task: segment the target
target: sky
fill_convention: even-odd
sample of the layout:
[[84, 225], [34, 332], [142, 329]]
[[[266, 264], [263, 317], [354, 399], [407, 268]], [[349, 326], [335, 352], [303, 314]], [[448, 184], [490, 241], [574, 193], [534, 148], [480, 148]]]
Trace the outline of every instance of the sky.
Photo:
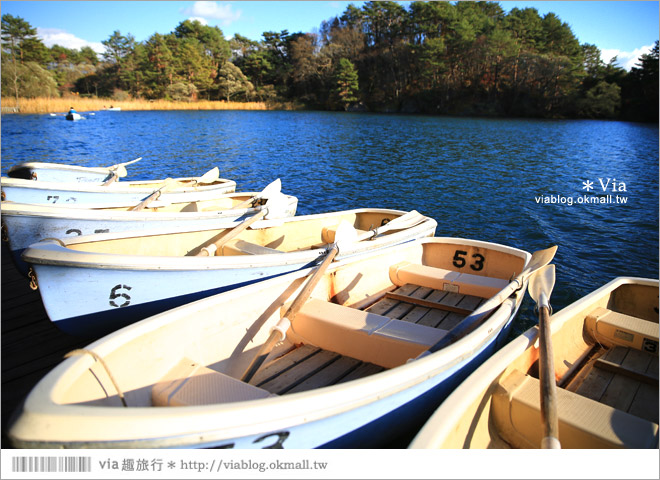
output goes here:
[[[116, 29], [124, 35], [131, 33], [139, 43], [146, 40], [155, 33], [167, 34], [173, 31], [179, 23], [187, 19], [196, 19], [207, 25], [218, 26], [228, 39], [237, 33], [252, 40], [260, 40], [265, 31], [315, 32], [323, 21], [341, 15], [349, 4], [360, 6], [365, 2], [319, 1], [203, 1], [195, 2], [173, 1], [0, 1], [0, 11], [21, 17], [37, 29], [37, 33], [48, 47], [57, 44], [69, 48], [91, 47], [100, 54], [103, 50], [102, 41], [108, 39]], [[498, 2], [507, 13], [513, 8], [534, 7], [543, 15], [551, 11], [569, 25], [581, 44], [587, 43], [596, 45], [601, 51], [601, 57], [606, 64], [616, 55], [619, 65], [629, 70], [636, 62], [640, 55], [649, 51], [659, 37], [659, 1], [507, 1]]]

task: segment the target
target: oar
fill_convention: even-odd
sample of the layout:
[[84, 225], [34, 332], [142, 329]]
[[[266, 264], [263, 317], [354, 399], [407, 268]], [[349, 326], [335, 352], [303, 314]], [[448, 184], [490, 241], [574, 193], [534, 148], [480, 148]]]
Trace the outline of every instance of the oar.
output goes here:
[[177, 183], [171, 178], [167, 178], [162, 186], [151, 193], [151, 194], [136, 205], [130, 208], [129, 211], [140, 211], [142, 210], [153, 201], [160, 197], [162, 191], [168, 188]]
[[126, 176], [127, 172], [125, 168], [127, 166], [135, 163], [141, 160], [142, 158], [143, 157], [139, 157], [131, 161], [125, 162], [124, 162], [112, 165], [108, 167], [105, 167], [110, 170], [115, 171], [117, 172], [119, 177], [122, 178]]
[[279, 178], [269, 184], [260, 192], [249, 199], [244, 201], [232, 208], [233, 209], [238, 209], [246, 207], [255, 201], [263, 198], [267, 198], [272, 195], [274, 195], [281, 192], [281, 181]]
[[335, 241], [325, 254], [325, 257], [321, 264], [316, 268], [304, 287], [295, 299], [285, 314], [273, 328], [267, 341], [263, 344], [243, 375], [241, 380], [245, 382], [249, 382], [260, 367], [271, 351], [275, 344], [283, 340], [286, 336], [286, 332], [302, 307], [308, 300], [312, 292], [331, 263], [339, 251], [342, 245], [353, 242], [357, 239], [357, 233], [350, 223], [343, 221], [338, 227], [335, 236]]
[[116, 164], [109, 167], [105, 167], [111, 171], [112, 175], [103, 185], [105, 186], [110, 184], [119, 179], [125, 177], [128, 173], [125, 167], [127, 165], [133, 164], [142, 159], [142, 157], [137, 158], [137, 159], [127, 162]]
[[197, 256], [212, 256], [226, 244], [254, 223], [266, 217], [269, 219], [278, 218], [285, 216], [288, 205], [288, 197], [284, 194], [280, 193], [271, 195], [269, 199], [259, 212], [246, 219], [230, 230], [224, 236], [214, 243], [201, 249]]
[[212, 183], [218, 180], [219, 176], [219, 168], [216, 166], [204, 174], [203, 176], [193, 179], [194, 184], [207, 184]]
[[497, 294], [489, 299], [444, 336], [435, 344], [416, 358], [421, 358], [435, 352], [445, 347], [454, 342], [470, 331], [482, 320], [495, 309], [501, 305], [514, 292], [522, 287], [527, 279], [534, 273], [548, 264], [554, 257], [557, 246], [552, 247], [534, 252], [528, 264], [521, 273]]
[[357, 241], [361, 241], [374, 238], [390, 230], [405, 229], [410, 228], [428, 219], [426, 217], [415, 210], [413, 210], [393, 219], [384, 225], [375, 228], [358, 236]]
[[550, 310], [549, 299], [555, 283], [555, 266], [551, 264], [542, 268], [530, 279], [528, 289], [530, 295], [537, 304], [539, 319], [539, 369], [541, 413], [543, 424], [544, 436], [541, 443], [541, 448], [548, 449], [557, 449], [561, 448], [559, 441], [557, 403], [557, 396], [550, 324]]
[[[173, 187], [180, 185], [179, 181], [175, 181], [171, 178], [167, 178], [162, 186], [154, 191], [147, 197], [140, 202], [140, 203], [129, 209], [131, 211], [140, 211], [152, 202], [160, 197], [161, 193]], [[214, 167], [202, 176], [194, 179], [195, 184], [200, 184], [211, 183], [217, 180], [219, 176], [219, 171], [218, 167]]]

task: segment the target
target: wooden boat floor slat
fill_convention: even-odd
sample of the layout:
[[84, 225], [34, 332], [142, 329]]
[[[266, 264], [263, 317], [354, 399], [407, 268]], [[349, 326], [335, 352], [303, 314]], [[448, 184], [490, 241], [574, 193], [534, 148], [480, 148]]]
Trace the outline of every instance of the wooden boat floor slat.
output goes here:
[[[278, 395], [299, 392], [337, 384], [365, 377], [383, 371], [383, 367], [308, 345], [301, 345], [267, 364], [254, 376], [250, 383]], [[459, 323], [485, 299], [478, 297], [450, 293], [410, 284], [394, 289], [394, 297], [386, 296], [365, 310], [391, 318], [443, 329], [451, 328]], [[407, 297], [432, 302], [440, 306], [426, 307], [404, 301]], [[444, 305], [463, 313], [453, 312], [440, 308]]]
[[570, 391], [647, 420], [658, 423], [658, 357], [649, 353], [625, 347], [616, 347], [611, 349], [600, 348], [595, 354], [590, 357], [579, 373], [565, 388]]
[[[388, 317], [422, 325], [449, 330], [455, 326], [479, 306], [484, 299], [480, 297], [464, 295], [409, 284], [400, 287], [367, 309], [368, 312], [384, 315]], [[420, 302], [410, 303], [404, 300], [406, 296], [422, 301]], [[429, 302], [430, 306], [417, 305], [417, 303]]]
[[382, 367], [308, 345], [302, 345], [266, 365], [262, 370], [257, 373], [250, 383], [278, 395], [289, 393], [294, 393], [332, 385], [368, 376], [384, 370]]

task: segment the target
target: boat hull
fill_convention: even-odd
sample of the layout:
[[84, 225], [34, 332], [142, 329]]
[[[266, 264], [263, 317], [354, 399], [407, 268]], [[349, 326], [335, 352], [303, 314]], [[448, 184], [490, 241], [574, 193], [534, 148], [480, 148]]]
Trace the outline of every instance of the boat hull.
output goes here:
[[[103, 359], [123, 387], [128, 408], [121, 407], [116, 395], [101, 394], [100, 398], [90, 392], [87, 378], [92, 367], [100, 375], [94, 360], [86, 355], [68, 359], [47, 376], [28, 398], [8, 434], [15, 446], [31, 448], [174, 448], [178, 447], [217, 448], [354, 448], [380, 446], [420, 422], [456, 385], [503, 341], [523, 298], [526, 283], [476, 328], [450, 345], [423, 357], [406, 353], [389, 368], [362, 378], [307, 390], [274, 395], [265, 398], [206, 405], [149, 408], [151, 385], [180, 358], [195, 355], [198, 361], [237, 380], [293, 298], [301, 291], [312, 269], [307, 269], [218, 295], [171, 310], [125, 328], [87, 347]], [[368, 253], [359, 259], [338, 261], [323, 277], [311, 296], [323, 303], [331, 299], [362, 303], [364, 288], [381, 291], [391, 266], [404, 261], [451, 265], [453, 251], [478, 251], [489, 261], [501, 254], [500, 266], [508, 264], [519, 271], [531, 256], [515, 249], [493, 250], [494, 244], [458, 239], [426, 238]], [[272, 355], [278, 356], [307, 336], [302, 323], [287, 333], [287, 345], [280, 344]], [[364, 336], [363, 354], [369, 356], [370, 343], [378, 334]], [[435, 328], [416, 325], [409, 332], [435, 332]], [[342, 316], [333, 320], [342, 328], [348, 320]], [[506, 270], [499, 268], [497, 278], [508, 277]], [[420, 353], [426, 348], [425, 343], [414, 348]], [[353, 310], [335, 303], [335, 308]], [[400, 327], [406, 322], [391, 320]], [[50, 429], [42, 429], [46, 421]]]
[[[12, 256], [19, 271], [26, 275], [29, 267], [21, 258], [23, 251], [32, 244], [46, 238], [62, 238], [113, 232], [140, 231], [151, 229], [169, 228], [174, 231], [183, 231], [193, 229], [202, 229], [210, 225], [218, 229], [246, 219], [259, 211], [253, 208], [231, 209], [211, 211], [186, 211], [174, 212], [154, 211], [150, 208], [140, 211], [124, 211], [105, 208], [88, 209], [42, 205], [29, 205], [6, 202], [2, 205], [2, 222]], [[295, 215], [297, 207], [297, 197], [288, 196], [286, 208], [281, 212], [282, 217], [290, 217]], [[258, 192], [249, 192], [238, 194], [218, 194], [218, 199], [240, 195], [248, 198]], [[181, 205], [197, 205], [185, 203]]]
[[[139, 203], [164, 185], [164, 180], [137, 182], [116, 182], [106, 186], [83, 183], [70, 183], [42, 182], [11, 178], [2, 178], [2, 199], [20, 203], [53, 204], [78, 204], [119, 203]], [[171, 189], [163, 188], [159, 200], [163, 202], [191, 202], [213, 198], [219, 194], [235, 192], [236, 183], [230, 180], [222, 179], [208, 185], [176, 187]], [[191, 179], [173, 179], [177, 181], [188, 181]]]
[[97, 167], [83, 167], [79, 166], [42, 162], [25, 162], [9, 168], [8, 177], [15, 178], [52, 182], [77, 182], [102, 183], [113, 177], [113, 172], [109, 168]]
[[[99, 335], [165, 310], [205, 297], [315, 265], [320, 262], [327, 249], [327, 244], [301, 250], [289, 251], [268, 250], [274, 252], [254, 255], [196, 256], [188, 252], [175, 256], [132, 254], [134, 242], [154, 242], [140, 247], [146, 251], [157, 251], [160, 236], [166, 242], [184, 235], [204, 235], [209, 238], [217, 234], [219, 228], [228, 229], [239, 224], [235, 222], [231, 225], [216, 226], [199, 231], [193, 228], [186, 231], [169, 227], [165, 230], [152, 229], [145, 231], [112, 233], [45, 241], [31, 246], [23, 252], [22, 259], [34, 270], [44, 306], [49, 317], [59, 328], [70, 334]], [[281, 229], [290, 228], [289, 237], [297, 237], [297, 225], [317, 224], [318, 240], [322, 238], [320, 224], [336, 225], [343, 215], [400, 215], [404, 212], [390, 210], [364, 209], [352, 211], [303, 216], [258, 222], [254, 236], [272, 227], [274, 233], [268, 233], [278, 241]], [[434, 220], [425, 217], [421, 224], [373, 240], [359, 242], [339, 253], [338, 258], [356, 257], [367, 252], [433, 235], [437, 224]], [[111, 245], [120, 240], [125, 246], [116, 248], [110, 253], [98, 253], [93, 250], [101, 240]], [[82, 244], [89, 245], [90, 251], [75, 250]], [[85, 302], [70, 301], [84, 295]]]

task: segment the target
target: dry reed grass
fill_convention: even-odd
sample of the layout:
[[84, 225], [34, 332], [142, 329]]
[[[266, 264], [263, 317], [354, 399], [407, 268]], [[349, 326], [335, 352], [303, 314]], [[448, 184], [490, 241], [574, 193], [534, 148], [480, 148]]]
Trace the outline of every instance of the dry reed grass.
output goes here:
[[[116, 101], [107, 99], [91, 98], [65, 97], [67, 98], [19, 98], [20, 113], [34, 114], [39, 113], [63, 113], [68, 111], [70, 107], [81, 113], [89, 111], [98, 111], [111, 106], [119, 107], [123, 110], [269, 110], [265, 102], [254, 102], [244, 103], [240, 102], [212, 101], [178, 102], [162, 100], [149, 101], [141, 100]], [[3, 97], [1, 101], [4, 112], [17, 106], [15, 98]]]

